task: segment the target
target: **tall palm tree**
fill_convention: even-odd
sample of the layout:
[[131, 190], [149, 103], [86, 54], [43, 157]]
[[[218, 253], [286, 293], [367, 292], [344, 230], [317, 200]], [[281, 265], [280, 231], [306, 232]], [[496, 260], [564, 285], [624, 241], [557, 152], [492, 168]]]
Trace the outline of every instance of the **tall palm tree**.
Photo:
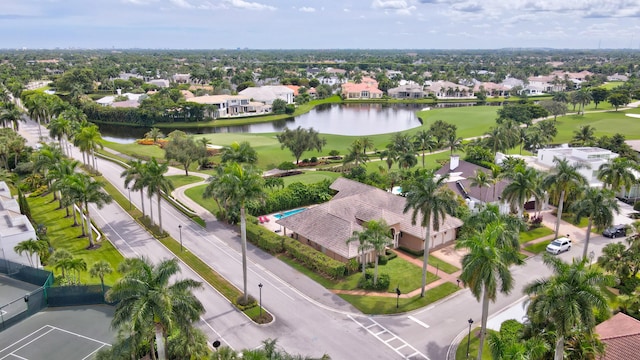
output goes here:
[[446, 145], [450, 150], [450, 154], [453, 155], [453, 152], [456, 150], [462, 149], [463, 145], [462, 143], [463, 139], [461, 137], [457, 137], [455, 132], [451, 132], [453, 133], [450, 133], [447, 139], [447, 143]]
[[617, 157], [603, 164], [599, 167], [597, 176], [599, 180], [606, 184], [608, 188], [616, 193], [622, 188], [624, 188], [628, 192], [633, 184], [635, 184], [637, 180], [632, 170], [638, 170], [638, 165], [634, 162], [624, 157]]
[[46, 178], [51, 184], [51, 189], [60, 193], [59, 202], [59, 208], [66, 207], [67, 217], [69, 216], [69, 211], [68, 207], [72, 204], [70, 196], [64, 196], [67, 190], [65, 181], [63, 180], [68, 176], [74, 174], [79, 162], [77, 161], [64, 158], [62, 159], [51, 167], [48, 172]]
[[[128, 334], [152, 330], [155, 334], [155, 343], [157, 347], [158, 359], [163, 360], [167, 359], [165, 341], [168, 333], [175, 328], [183, 328], [191, 326], [204, 312], [204, 307], [197, 298], [193, 295], [192, 291], [202, 287], [201, 283], [191, 279], [171, 280], [173, 276], [179, 273], [180, 269], [177, 259], [164, 260], [154, 266], [149, 259], [143, 258], [129, 262], [129, 270], [124, 273], [122, 278], [107, 292], [106, 297], [109, 301], [118, 302], [112, 322], [112, 327], [121, 329]], [[150, 348], [154, 349], [153, 339]]]
[[112, 200], [111, 196], [102, 191], [104, 184], [98, 181], [94, 181], [91, 177], [83, 173], [76, 173], [68, 177], [68, 185], [73, 197], [83, 204], [86, 218], [86, 225], [89, 241], [88, 249], [96, 248], [93, 239], [93, 233], [91, 227], [91, 221], [89, 204], [94, 204], [100, 209], [106, 204], [110, 203]]
[[145, 179], [145, 183], [150, 200], [154, 193], [157, 197], [158, 209], [158, 225], [161, 234], [163, 232], [162, 223], [161, 201], [162, 197], [162, 193], [169, 194], [174, 189], [172, 181], [163, 175], [168, 171], [168, 163], [159, 164], [155, 158], [153, 158], [146, 164]]
[[352, 236], [347, 239], [346, 242], [348, 244], [352, 242], [358, 242], [358, 250], [361, 254], [361, 260], [362, 276], [365, 277], [366, 275], [366, 266], [367, 262], [366, 255], [372, 248], [371, 244], [367, 240], [368, 234], [364, 231], [360, 231], [354, 230]]
[[230, 145], [223, 148], [221, 152], [221, 163], [234, 162], [240, 163], [255, 164], [257, 161], [258, 157], [257, 153], [254, 148], [252, 148], [249, 142], [245, 141], [240, 143], [234, 142]]
[[597, 140], [594, 133], [596, 129], [590, 125], [584, 125], [579, 127], [579, 129], [574, 131], [574, 135], [572, 139], [572, 144], [579, 146], [592, 146]]
[[66, 278], [66, 271], [69, 267], [69, 262], [73, 257], [69, 251], [65, 249], [58, 249], [53, 253], [49, 259], [49, 263], [53, 265], [56, 270], [61, 269], [62, 274], [62, 278]]
[[72, 126], [71, 121], [67, 118], [63, 114], [55, 118], [50, 122], [48, 126], [49, 132], [49, 137], [57, 139], [60, 147], [67, 156], [71, 155], [67, 152], [67, 148], [63, 142], [68, 137], [72, 130]]
[[580, 106], [578, 113], [579, 115], [581, 109], [584, 116], [584, 110], [585, 106], [589, 104], [592, 100], [593, 99], [591, 94], [587, 88], [583, 88], [575, 92], [575, 100]]
[[374, 278], [373, 282], [374, 286], [377, 284], [378, 274], [378, 260], [380, 255], [383, 254], [387, 245], [391, 244], [392, 240], [390, 237], [390, 228], [384, 220], [377, 221], [375, 220], [371, 220], [363, 224], [364, 229], [363, 234], [365, 243], [369, 244], [374, 251], [374, 265], [375, 263]]
[[478, 354], [478, 360], [482, 360], [482, 354], [487, 325], [489, 301], [496, 301], [498, 289], [501, 293], [509, 294], [515, 285], [509, 266], [513, 264], [522, 264], [523, 262], [518, 256], [518, 248], [511, 243], [501, 241], [504, 237], [512, 238], [513, 234], [505, 236], [505, 232], [513, 232], [512, 228], [506, 223], [498, 220], [487, 225], [482, 232], [476, 232], [472, 235], [457, 241], [456, 248], [466, 248], [470, 251], [462, 258], [462, 271], [460, 278], [469, 288], [478, 301], [482, 300], [482, 309], [480, 339]]
[[100, 278], [103, 297], [105, 292], [104, 285], [104, 277], [109, 274], [113, 273], [113, 269], [109, 263], [105, 260], [100, 260], [93, 264], [89, 271], [91, 277], [96, 277]]
[[23, 121], [21, 112], [18, 108], [14, 106], [15, 107], [4, 108], [0, 110], [0, 122], [1, 120], [4, 126], [11, 125], [12, 128], [17, 132], [19, 128], [19, 121]]
[[406, 194], [406, 203], [403, 212], [406, 213], [412, 210], [412, 224], [415, 225], [419, 217], [421, 227], [425, 227], [424, 252], [424, 257], [422, 269], [422, 278], [421, 297], [424, 297], [426, 284], [427, 268], [431, 238], [431, 230], [438, 231], [447, 214], [452, 214], [457, 206], [457, 204], [451, 192], [445, 191], [445, 186], [448, 176], [437, 177], [433, 171], [426, 171], [410, 181]]
[[15, 252], [21, 256], [26, 253], [28, 261], [31, 267], [37, 267], [37, 262], [34, 261], [33, 256], [34, 255], [42, 252], [44, 248], [48, 249], [48, 243], [43, 240], [39, 240], [29, 239], [20, 242], [15, 245], [13, 249]]
[[596, 322], [593, 309], [604, 312], [608, 311], [607, 297], [603, 293], [602, 286], [613, 285], [613, 277], [603, 274], [597, 267], [591, 268], [585, 259], [580, 260], [574, 259], [570, 265], [559, 258], [545, 254], [542, 261], [553, 270], [553, 275], [549, 278], [537, 280], [525, 286], [524, 293], [530, 296], [528, 311], [529, 318], [533, 323], [546, 324], [548, 331], [554, 331], [556, 338], [554, 360], [563, 360], [565, 337], [574, 329], [581, 328], [588, 332], [592, 332]]
[[587, 258], [589, 244], [592, 225], [595, 225], [597, 229], [603, 229], [609, 226], [613, 223], [614, 217], [613, 212], [619, 213], [620, 209], [614, 193], [609, 190], [590, 187], [584, 187], [581, 192], [583, 194], [581, 199], [571, 205], [571, 207], [578, 223], [582, 217], [588, 217], [588, 223], [583, 254], [583, 258]]
[[523, 217], [524, 205], [532, 196], [536, 195], [536, 198], [540, 198], [536, 191], [538, 187], [536, 181], [537, 177], [537, 170], [527, 167], [517, 167], [514, 172], [509, 173], [507, 176], [511, 181], [504, 189], [502, 195], [505, 201], [509, 202], [513, 206], [517, 208], [518, 213], [518, 217]]
[[347, 152], [343, 161], [343, 164], [347, 164], [353, 162], [357, 168], [360, 163], [364, 163], [369, 160], [369, 156], [367, 155], [366, 151], [363, 146], [361, 139], [357, 139], [348, 147]]
[[425, 168], [425, 159], [426, 151], [432, 152], [437, 146], [436, 142], [432, 134], [429, 130], [419, 130], [414, 136], [414, 141], [417, 148], [421, 150], [422, 160], [422, 167]]
[[491, 186], [491, 182], [488, 176], [485, 172], [481, 170], [477, 170], [476, 172], [475, 170], [474, 176], [470, 178], [470, 186], [473, 187], [477, 187], [480, 189], [480, 193], [481, 201], [487, 203], [485, 195], [482, 190], [485, 187], [487, 187]]
[[140, 191], [141, 203], [143, 217], [146, 216], [145, 210], [144, 199], [144, 189], [146, 188], [147, 176], [147, 168], [146, 164], [140, 160], [133, 160], [128, 163], [129, 167], [124, 170], [121, 174], [121, 177], [124, 177], [124, 184], [126, 188], [129, 188], [129, 184], [133, 183], [131, 186], [131, 190]]
[[82, 126], [74, 136], [74, 144], [79, 147], [83, 154], [83, 161], [85, 158], [85, 153], [88, 159], [84, 161], [86, 165], [91, 165], [97, 172], [97, 165], [94, 153], [97, 148], [102, 148], [103, 146], [101, 142], [102, 138], [98, 127], [94, 124], [89, 123], [85, 126]]
[[565, 159], [561, 159], [555, 158], [554, 161], [555, 166], [552, 171], [543, 181], [543, 187], [547, 189], [552, 189], [559, 193], [559, 198], [555, 234], [556, 239], [559, 233], [559, 227], [566, 193], [574, 187], [586, 184], [587, 179], [577, 171], [585, 166], [578, 164], [572, 165]]
[[243, 271], [243, 280], [244, 302], [248, 302], [247, 281], [247, 261], [246, 254], [247, 250], [246, 239], [246, 204], [250, 201], [261, 201], [265, 196], [263, 185], [264, 181], [259, 171], [252, 167], [246, 167], [234, 162], [224, 165], [224, 173], [219, 179], [217, 184], [212, 186], [219, 186], [219, 191], [223, 199], [235, 208], [240, 210], [242, 259]]
[[86, 261], [82, 258], [73, 258], [68, 261], [67, 265], [67, 269], [71, 271], [74, 271], [74, 284], [80, 284], [80, 273], [81, 271], [85, 271], [87, 270], [87, 266]]

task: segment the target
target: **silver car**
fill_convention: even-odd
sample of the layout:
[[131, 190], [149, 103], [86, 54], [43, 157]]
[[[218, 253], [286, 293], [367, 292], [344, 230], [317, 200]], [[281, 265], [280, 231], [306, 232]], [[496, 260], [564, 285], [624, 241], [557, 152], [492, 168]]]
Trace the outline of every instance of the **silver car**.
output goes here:
[[570, 239], [566, 237], [562, 237], [552, 241], [548, 246], [547, 244], [546, 251], [549, 253], [556, 255], [562, 252], [571, 250], [570, 249], [572, 244]]

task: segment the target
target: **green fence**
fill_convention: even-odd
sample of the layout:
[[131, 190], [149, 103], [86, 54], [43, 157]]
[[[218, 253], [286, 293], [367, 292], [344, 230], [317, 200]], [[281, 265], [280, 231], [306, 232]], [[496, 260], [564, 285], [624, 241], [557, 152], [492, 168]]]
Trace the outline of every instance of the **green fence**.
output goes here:
[[47, 304], [45, 287], [43, 286], [21, 297], [11, 301], [4, 305], [0, 306], [0, 331], [1, 331], [33, 315], [47, 307]]
[[[72, 286], [50, 287], [47, 292], [47, 304], [52, 307], [67, 306], [94, 305], [95, 304], [110, 304], [105, 301], [103, 291], [101, 285], [86, 285], [84, 286]], [[110, 288], [105, 286], [104, 291], [105, 292]]]
[[6, 260], [0, 260], [0, 272], [7, 275], [12, 278], [35, 285], [48, 287], [53, 285], [54, 278], [51, 272], [41, 269], [33, 268], [33, 267], [11, 261], [4, 259]]

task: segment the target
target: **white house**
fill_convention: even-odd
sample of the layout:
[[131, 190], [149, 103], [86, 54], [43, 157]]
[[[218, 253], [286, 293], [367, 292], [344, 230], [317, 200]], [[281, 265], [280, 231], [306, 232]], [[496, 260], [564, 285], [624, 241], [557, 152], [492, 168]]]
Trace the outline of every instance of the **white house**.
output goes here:
[[285, 86], [279, 85], [274, 86], [249, 87], [239, 92], [238, 94], [257, 101], [263, 102], [266, 104], [271, 105], [275, 99], [282, 99], [288, 104], [294, 104], [294, 91]]
[[562, 147], [542, 149], [538, 150], [537, 159], [538, 164], [551, 169], [555, 166], [554, 161], [555, 158], [567, 160], [570, 165], [583, 165], [584, 167], [578, 170], [588, 181], [589, 186], [596, 187], [602, 187], [602, 182], [597, 179], [598, 170], [601, 165], [607, 163], [612, 159], [617, 158], [619, 155], [608, 150], [596, 147], [576, 147], [572, 148], [565, 144]]
[[217, 114], [208, 114], [214, 118], [221, 117], [229, 117], [239, 115], [248, 115], [261, 114], [271, 112], [271, 106], [260, 102], [252, 102], [247, 96], [233, 95], [207, 95], [205, 96], [201, 96], [189, 98], [188, 101], [201, 104], [214, 105], [217, 107]]
[[19, 206], [17, 202], [11, 195], [6, 182], [0, 181], [0, 254], [3, 260], [5, 259], [11, 261], [24, 264], [28, 264], [29, 262], [26, 256], [20, 256], [13, 250], [16, 245], [23, 241], [31, 239], [37, 239], [35, 230], [27, 217], [21, 214]]

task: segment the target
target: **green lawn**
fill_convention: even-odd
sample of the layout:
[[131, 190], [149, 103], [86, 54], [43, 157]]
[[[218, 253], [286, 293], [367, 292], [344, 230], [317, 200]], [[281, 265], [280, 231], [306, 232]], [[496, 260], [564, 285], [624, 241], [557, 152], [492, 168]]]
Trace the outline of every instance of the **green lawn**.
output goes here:
[[[588, 218], [584, 217], [580, 219], [580, 222], [576, 223], [575, 220], [576, 220], [574, 215], [570, 213], [567, 212], [563, 212], [562, 216], [562, 220], [577, 226], [578, 227], [582, 228], [586, 228], [588, 225]], [[592, 229], [592, 232], [596, 230], [594, 229], [596, 228]]]
[[399, 298], [399, 308], [395, 308], [397, 299], [394, 297], [364, 296], [341, 294], [339, 296], [350, 303], [359, 310], [366, 314], [387, 314], [402, 313], [421, 308], [427, 305], [444, 298], [461, 289], [455, 285], [448, 282], [440, 285], [432, 289], [426, 291], [425, 297], [415, 296], [411, 298]]
[[171, 180], [171, 181], [176, 189], [185, 185], [186, 185], [198, 182], [205, 180], [204, 179], [198, 176], [194, 176], [190, 175], [189, 176], [181, 175], [174, 175], [170, 176], [165, 176], [165, 178]]
[[[429, 257], [428, 264], [431, 266], [435, 267], [441, 271], [443, 271], [448, 274], [452, 274], [460, 269], [455, 266], [448, 263], [441, 259], [436, 257], [431, 254]], [[420, 260], [421, 261], [425, 260], [423, 256], [415, 256], [408, 254], [407, 255]]]
[[621, 81], [613, 81], [611, 82], [607, 82], [600, 86], [602, 87], [609, 90], [616, 88], [625, 83]]
[[[67, 249], [75, 258], [84, 258], [88, 269], [95, 263], [101, 260], [106, 260], [114, 270], [114, 272], [105, 276], [105, 285], [113, 285], [120, 276], [115, 270], [123, 259], [123, 257], [113, 246], [108, 240], [103, 237], [99, 248], [87, 251], [88, 241], [87, 237], [79, 237], [81, 234], [81, 227], [73, 227], [73, 216], [66, 218], [66, 213], [64, 209], [57, 209], [58, 205], [58, 201], [52, 202], [53, 196], [54, 195], [50, 194], [45, 196], [28, 199], [33, 218], [37, 224], [44, 224], [47, 228], [47, 235], [51, 244], [54, 249]], [[100, 284], [100, 279], [90, 277], [88, 271], [84, 271], [80, 273], [80, 282], [83, 284]], [[49, 265], [44, 268], [50, 271], [54, 272], [54, 276], [62, 274], [60, 270], [55, 270], [53, 266]]]
[[[497, 117], [497, 110], [502, 107], [497, 106], [464, 106], [466, 107], [446, 108], [439, 108], [426, 111], [418, 111], [416, 115], [423, 120], [423, 126], [419, 128], [427, 128], [437, 120], [442, 120], [457, 126], [457, 136], [464, 138], [472, 137], [482, 135], [492, 127], [496, 125], [495, 121]], [[412, 131], [413, 134], [418, 131]]]
[[[469, 359], [477, 359], [478, 350], [480, 342], [478, 333], [479, 335], [480, 328], [476, 328], [471, 330], [471, 336], [466, 335], [459, 344], [457, 349], [455, 359], [458, 360], [467, 360], [467, 342], [470, 338], [469, 347]], [[485, 338], [483, 349], [482, 360], [492, 360], [491, 353], [488, 345], [488, 341]], [[492, 333], [497, 332], [488, 328], [487, 333]]]
[[214, 214], [217, 210], [216, 202], [212, 199], [204, 199], [202, 194], [203, 194], [205, 187], [206, 189], [207, 184], [200, 185], [190, 188], [185, 191], [185, 195], [187, 196], [200, 205], [209, 211]]
[[545, 226], [543, 226], [524, 232], [520, 232], [519, 236], [519, 240], [520, 244], [524, 244], [530, 241], [546, 236], [553, 234], [554, 232], [553, 230]]
[[[588, 113], [584, 115], [571, 115], [558, 117], [557, 122], [558, 135], [554, 139], [555, 143], [569, 143], [573, 137], [574, 133], [580, 126], [589, 125], [595, 128], [595, 136], [599, 137], [605, 135], [611, 136], [617, 133], [622, 133], [628, 140], [633, 139], [640, 139], [640, 119], [631, 117], [625, 116], [625, 111], [609, 111], [601, 113]], [[603, 107], [601, 103], [599, 107]]]
[[546, 246], [551, 242], [551, 240], [547, 240], [534, 244], [530, 245], [524, 248], [527, 251], [536, 254], [538, 254], [546, 250]]
[[293, 176], [282, 177], [285, 187], [292, 183], [296, 182], [300, 182], [304, 184], [312, 184], [320, 182], [327, 179], [332, 181], [341, 176], [341, 174], [336, 172], [324, 171], [306, 171], [302, 174]]
[[[390, 283], [389, 292], [394, 292], [397, 286], [403, 293], [407, 293], [419, 288], [421, 284], [422, 271], [420, 267], [400, 258], [391, 259], [386, 265], [379, 265], [379, 274], [388, 274], [390, 278]], [[350, 290], [356, 290], [358, 281], [362, 276], [361, 272], [357, 272], [340, 281], [334, 283], [331, 289]], [[427, 284], [439, 279], [434, 274], [427, 273]], [[373, 268], [367, 270], [373, 272]]]
[[122, 144], [103, 140], [102, 142], [104, 146], [115, 150], [120, 153], [125, 154], [131, 156], [140, 156], [148, 158], [154, 157], [158, 159], [164, 159], [164, 150], [159, 147], [155, 145], [141, 145], [136, 143]]

